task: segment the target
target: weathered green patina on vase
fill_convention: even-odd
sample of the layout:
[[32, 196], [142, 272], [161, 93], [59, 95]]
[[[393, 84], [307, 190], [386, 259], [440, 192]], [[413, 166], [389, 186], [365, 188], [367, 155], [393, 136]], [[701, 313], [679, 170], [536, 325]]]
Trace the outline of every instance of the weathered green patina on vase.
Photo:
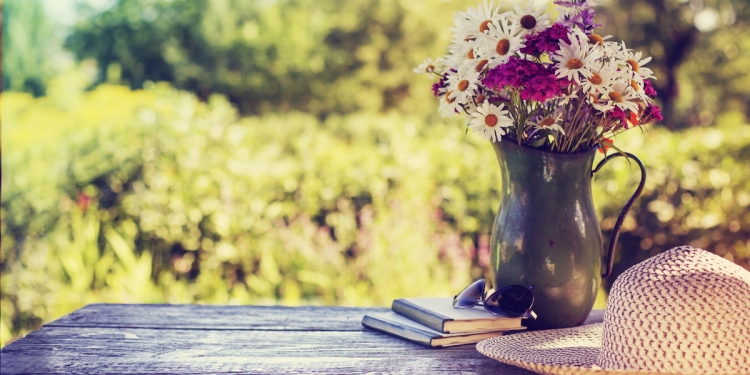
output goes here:
[[591, 187], [593, 162], [596, 149], [574, 154], [560, 154], [523, 146], [508, 140], [492, 143], [501, 167], [502, 183], [501, 202], [493, 227], [491, 242], [491, 271], [495, 288], [516, 284], [534, 287], [534, 310], [539, 318], [529, 322], [529, 328], [564, 328], [582, 324], [592, 309], [603, 274], [610, 274], [614, 247], [622, 220], [633, 201], [640, 193], [646, 174], [639, 160], [631, 154], [613, 154], [603, 160], [596, 170], [613, 157], [626, 156], [636, 161], [641, 168], [641, 185], [624, 209], [615, 227], [608, 252], [604, 252], [600, 225], [593, 202]]

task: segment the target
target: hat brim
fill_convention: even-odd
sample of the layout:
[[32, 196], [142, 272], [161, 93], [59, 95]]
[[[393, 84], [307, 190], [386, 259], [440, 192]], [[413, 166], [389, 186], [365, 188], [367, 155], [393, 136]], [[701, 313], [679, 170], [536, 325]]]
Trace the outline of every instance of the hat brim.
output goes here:
[[507, 364], [523, 368], [540, 374], [557, 375], [606, 375], [610, 374], [669, 375], [668, 373], [647, 371], [617, 370], [605, 370], [595, 365], [599, 353], [602, 340], [602, 322], [578, 327], [562, 329], [533, 331], [495, 337], [479, 342], [476, 347], [481, 354]]
[[552, 330], [542, 330], [495, 337], [477, 343], [477, 349], [481, 354], [507, 364], [519, 367], [542, 374], [601, 374], [602, 372], [594, 366], [600, 351], [602, 332], [602, 323], [578, 327]]

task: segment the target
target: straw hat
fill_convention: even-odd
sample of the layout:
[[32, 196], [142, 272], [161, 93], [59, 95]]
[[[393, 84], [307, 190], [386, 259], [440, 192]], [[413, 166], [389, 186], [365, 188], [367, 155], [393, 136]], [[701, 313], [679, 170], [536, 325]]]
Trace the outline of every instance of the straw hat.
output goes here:
[[478, 351], [496, 360], [543, 374], [620, 374], [624, 373], [647, 374], [750, 374], [750, 272], [723, 258], [706, 251], [690, 247], [676, 247], [629, 268], [617, 279], [612, 287], [602, 323], [572, 328], [530, 332], [492, 338], [476, 344]]

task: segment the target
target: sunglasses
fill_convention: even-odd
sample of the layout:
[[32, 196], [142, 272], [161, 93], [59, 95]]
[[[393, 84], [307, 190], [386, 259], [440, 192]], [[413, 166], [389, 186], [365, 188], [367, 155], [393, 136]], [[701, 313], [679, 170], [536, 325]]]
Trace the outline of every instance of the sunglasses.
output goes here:
[[485, 309], [494, 314], [498, 315], [502, 315], [513, 318], [524, 316], [535, 319], [536, 315], [531, 309], [534, 299], [532, 292], [534, 285], [527, 287], [519, 285], [512, 285], [500, 288], [485, 298], [485, 279], [478, 279], [453, 298], [453, 308], [471, 308], [478, 305], [482, 305]]

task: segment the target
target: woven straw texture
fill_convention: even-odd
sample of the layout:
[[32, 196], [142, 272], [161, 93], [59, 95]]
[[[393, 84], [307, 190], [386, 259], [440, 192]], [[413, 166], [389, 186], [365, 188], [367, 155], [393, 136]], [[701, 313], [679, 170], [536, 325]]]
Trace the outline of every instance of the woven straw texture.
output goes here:
[[602, 324], [563, 329], [531, 332], [498, 337], [480, 342], [476, 347], [481, 353], [497, 360], [543, 374], [666, 374], [750, 374], [750, 272], [720, 257], [703, 250], [690, 247], [679, 247], [664, 252], [633, 267], [622, 274], [613, 285]]

